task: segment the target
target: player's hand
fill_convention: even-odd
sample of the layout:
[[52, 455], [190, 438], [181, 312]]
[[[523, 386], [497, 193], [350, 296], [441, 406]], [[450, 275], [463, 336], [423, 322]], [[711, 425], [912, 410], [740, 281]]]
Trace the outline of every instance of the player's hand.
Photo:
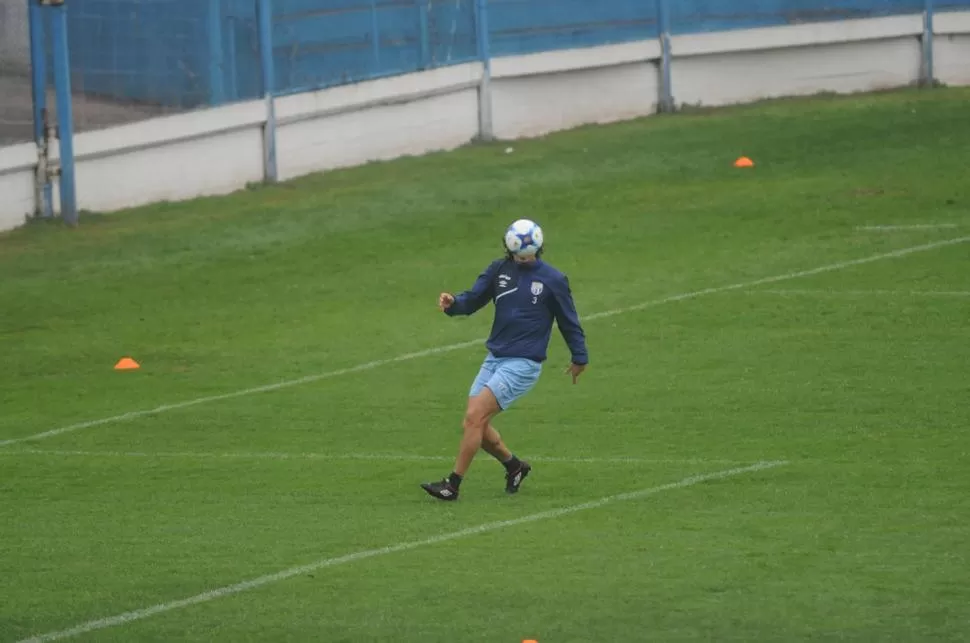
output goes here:
[[586, 370], [586, 365], [580, 365], [572, 363], [565, 369], [565, 373], [570, 374], [572, 377], [573, 384], [576, 384], [579, 376], [582, 373]]
[[448, 309], [454, 304], [455, 298], [452, 294], [448, 293], [441, 293], [439, 296], [438, 306], [441, 311], [444, 311]]

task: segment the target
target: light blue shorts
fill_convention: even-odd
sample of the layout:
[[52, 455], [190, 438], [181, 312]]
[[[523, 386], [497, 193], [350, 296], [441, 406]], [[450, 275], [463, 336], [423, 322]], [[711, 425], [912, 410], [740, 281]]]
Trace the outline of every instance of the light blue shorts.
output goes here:
[[485, 359], [477, 376], [470, 389], [469, 396], [473, 397], [479, 394], [484, 387], [488, 387], [494, 394], [500, 407], [504, 410], [509, 408], [513, 403], [531, 390], [537, 382], [542, 370], [542, 364], [526, 358], [497, 358], [489, 353]]

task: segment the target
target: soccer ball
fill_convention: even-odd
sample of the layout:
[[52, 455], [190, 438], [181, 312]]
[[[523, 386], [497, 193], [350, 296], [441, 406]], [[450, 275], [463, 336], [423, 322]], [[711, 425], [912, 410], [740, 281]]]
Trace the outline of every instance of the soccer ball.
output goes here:
[[506, 231], [504, 241], [506, 249], [514, 255], [525, 257], [535, 256], [541, 249], [543, 245], [543, 233], [541, 227], [533, 221], [526, 219], [520, 219], [511, 224]]

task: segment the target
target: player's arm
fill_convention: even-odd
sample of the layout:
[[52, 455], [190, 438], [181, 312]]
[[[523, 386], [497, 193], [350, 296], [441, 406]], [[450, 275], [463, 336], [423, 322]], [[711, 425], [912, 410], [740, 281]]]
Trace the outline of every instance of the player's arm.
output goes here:
[[439, 306], [448, 316], [470, 315], [476, 312], [486, 305], [492, 299], [494, 284], [494, 274], [500, 262], [492, 262], [479, 276], [471, 288], [455, 296], [448, 293], [442, 293], [439, 297]]
[[589, 361], [585, 335], [573, 299], [568, 279], [564, 275], [562, 281], [553, 288], [553, 310], [557, 325], [570, 351], [572, 364], [568, 370], [572, 373], [574, 382], [576, 378], [584, 369]]

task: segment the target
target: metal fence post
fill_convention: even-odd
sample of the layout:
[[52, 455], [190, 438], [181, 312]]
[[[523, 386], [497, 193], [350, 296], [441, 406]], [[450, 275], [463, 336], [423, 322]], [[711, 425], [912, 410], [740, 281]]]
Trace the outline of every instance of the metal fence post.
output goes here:
[[478, 54], [483, 66], [483, 73], [479, 89], [479, 138], [485, 142], [494, 139], [492, 113], [491, 80], [491, 65], [490, 40], [488, 22], [488, 7], [487, 0], [475, 0], [475, 13]]
[[226, 18], [226, 27], [225, 42], [226, 48], [225, 77], [225, 88], [228, 101], [239, 101], [238, 73], [237, 60], [237, 34], [238, 22], [235, 15], [228, 15]]
[[277, 127], [275, 111], [275, 79], [272, 30], [273, 16], [272, 0], [257, 0], [257, 10], [263, 96], [266, 109], [266, 120], [263, 130], [263, 150], [264, 178], [266, 182], [273, 183], [278, 180], [278, 173], [276, 147], [276, 131]]
[[931, 86], [935, 85], [934, 68], [934, 5], [933, 0], [924, 0], [923, 23], [922, 48], [921, 83], [924, 86]]
[[381, 66], [381, 52], [380, 25], [378, 17], [378, 9], [377, 0], [370, 0], [371, 12], [370, 10], [372, 37], [371, 41], [375, 67], [375, 71], [379, 73], [382, 71]]
[[670, 37], [670, 9], [668, 4], [669, 0], [657, 0], [659, 33], [661, 49], [660, 92], [658, 107], [660, 112], [674, 112], [674, 102], [672, 84], [672, 55]]
[[60, 157], [59, 180], [61, 216], [69, 225], [76, 226], [78, 217], [75, 184], [75, 169], [73, 143], [73, 120], [70, 69], [70, 55], [68, 47], [67, 12], [64, 0], [42, 0], [43, 4], [50, 6], [52, 22], [52, 45], [54, 78], [57, 108]]
[[47, 218], [53, 217], [53, 192], [48, 167], [49, 152], [48, 148], [47, 107], [47, 75], [45, 14], [41, 7], [39, 0], [29, 0], [28, 7], [29, 14], [30, 56], [32, 75], [33, 131], [38, 154], [38, 163], [35, 175], [35, 214]]
[[419, 69], [428, 69], [431, 65], [430, 45], [429, 36], [429, 13], [427, 0], [415, 0], [418, 6], [419, 22], [420, 44], [420, 50]]
[[222, 0], [209, 0], [206, 21], [208, 44], [208, 51], [209, 63], [208, 67], [209, 81], [209, 106], [222, 105], [225, 101], [225, 78], [224, 61]]

